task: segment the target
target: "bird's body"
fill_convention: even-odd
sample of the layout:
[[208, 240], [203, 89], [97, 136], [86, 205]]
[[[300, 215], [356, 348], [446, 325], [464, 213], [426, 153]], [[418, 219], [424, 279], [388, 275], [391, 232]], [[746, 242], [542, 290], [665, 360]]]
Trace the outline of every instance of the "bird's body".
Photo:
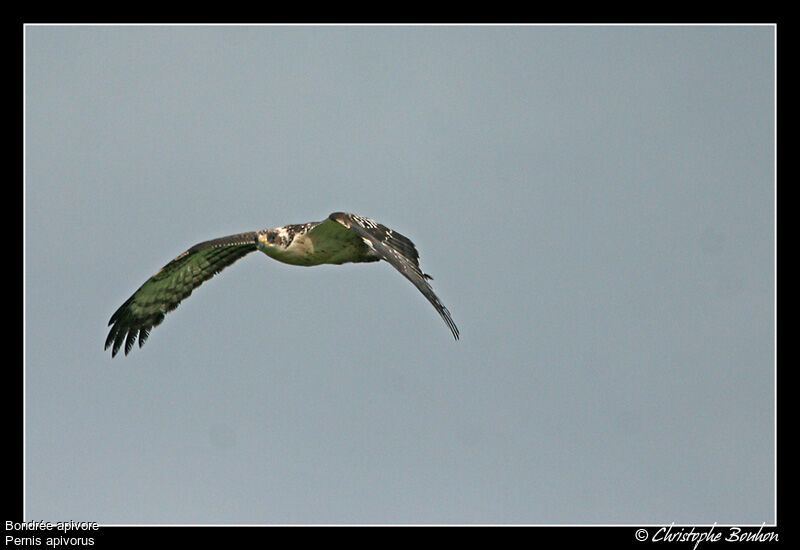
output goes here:
[[199, 243], [177, 257], [144, 283], [112, 316], [108, 324], [112, 326], [105, 343], [106, 349], [112, 345], [112, 358], [124, 343], [125, 354], [129, 353], [137, 338], [141, 348], [151, 329], [163, 321], [165, 314], [173, 310], [198, 286], [235, 261], [251, 252], [258, 250], [283, 263], [300, 266], [387, 261], [415, 285], [439, 313], [457, 340], [460, 335], [448, 311], [438, 299], [427, 280], [432, 278], [420, 270], [417, 249], [408, 238], [368, 218], [354, 214], [335, 212], [324, 221], [288, 225], [255, 232], [242, 233]]
[[[326, 264], [339, 264], [351, 262], [363, 262], [381, 260], [364, 241], [338, 222], [329, 219], [324, 222], [315, 222], [298, 225], [291, 225], [257, 232], [257, 245], [260, 250], [272, 258], [287, 264], [302, 266], [312, 266]], [[277, 247], [270, 242], [271, 237], [276, 241]]]

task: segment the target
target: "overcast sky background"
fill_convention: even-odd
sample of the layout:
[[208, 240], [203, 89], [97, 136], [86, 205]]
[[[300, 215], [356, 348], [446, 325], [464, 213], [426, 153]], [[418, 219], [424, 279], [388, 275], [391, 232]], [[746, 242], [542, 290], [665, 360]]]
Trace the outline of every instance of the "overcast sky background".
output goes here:
[[[774, 521], [774, 27], [527, 27], [66, 27], [28, 26], [25, 33], [26, 519], [97, 521], [107, 524], [420, 523], [768, 523]], [[462, 332], [458, 343], [424, 297], [386, 263], [305, 268], [286, 266], [254, 252], [200, 288], [152, 332], [145, 346], [112, 360], [103, 349], [109, 316], [154, 272], [194, 243], [238, 232], [318, 220], [339, 209], [370, 216], [410, 237], [420, 250], [422, 266]]]

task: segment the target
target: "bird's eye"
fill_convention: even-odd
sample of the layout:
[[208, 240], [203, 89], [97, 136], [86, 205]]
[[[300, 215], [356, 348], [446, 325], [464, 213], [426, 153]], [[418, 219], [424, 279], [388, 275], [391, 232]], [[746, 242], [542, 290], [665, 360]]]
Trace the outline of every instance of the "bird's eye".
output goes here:
[[268, 232], [267, 234], [267, 238], [270, 243], [274, 243], [277, 235], [276, 232]]

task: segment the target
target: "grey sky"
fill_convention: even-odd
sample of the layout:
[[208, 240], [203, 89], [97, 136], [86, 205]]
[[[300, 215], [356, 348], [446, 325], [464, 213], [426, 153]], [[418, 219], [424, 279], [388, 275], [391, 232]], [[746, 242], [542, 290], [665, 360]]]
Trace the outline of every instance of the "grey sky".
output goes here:
[[[26, 28], [26, 518], [114, 523], [769, 523], [774, 521], [774, 27], [574, 27], [54, 27]], [[153, 331], [145, 347], [113, 360], [103, 348], [109, 316], [147, 277], [196, 242], [238, 232], [322, 219], [338, 209], [368, 215], [412, 238], [420, 251], [422, 265], [463, 333], [457, 344], [426, 299], [386, 263], [295, 268], [254, 253], [204, 285]]]

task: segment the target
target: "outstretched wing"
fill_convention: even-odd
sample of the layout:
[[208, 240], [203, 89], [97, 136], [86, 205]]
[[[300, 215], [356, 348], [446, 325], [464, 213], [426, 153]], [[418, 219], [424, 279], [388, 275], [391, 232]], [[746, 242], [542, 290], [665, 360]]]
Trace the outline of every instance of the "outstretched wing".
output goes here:
[[163, 321], [165, 314], [173, 310], [201, 284], [240, 258], [257, 249], [255, 232], [233, 235], [197, 244], [174, 259], [149, 279], [112, 315], [108, 325], [113, 325], [105, 342], [105, 350], [112, 346], [112, 357], [114, 357], [124, 342], [126, 356], [138, 337], [140, 348], [144, 343], [152, 329]]
[[369, 218], [349, 213], [336, 212], [331, 214], [329, 218], [348, 228], [359, 236], [367, 246], [371, 249], [381, 258], [389, 263], [414, 284], [419, 291], [424, 295], [437, 311], [450, 329], [455, 339], [459, 340], [459, 330], [453, 321], [449, 312], [436, 295], [427, 280], [432, 278], [421, 270], [419, 263], [419, 255], [413, 243], [406, 237]]

